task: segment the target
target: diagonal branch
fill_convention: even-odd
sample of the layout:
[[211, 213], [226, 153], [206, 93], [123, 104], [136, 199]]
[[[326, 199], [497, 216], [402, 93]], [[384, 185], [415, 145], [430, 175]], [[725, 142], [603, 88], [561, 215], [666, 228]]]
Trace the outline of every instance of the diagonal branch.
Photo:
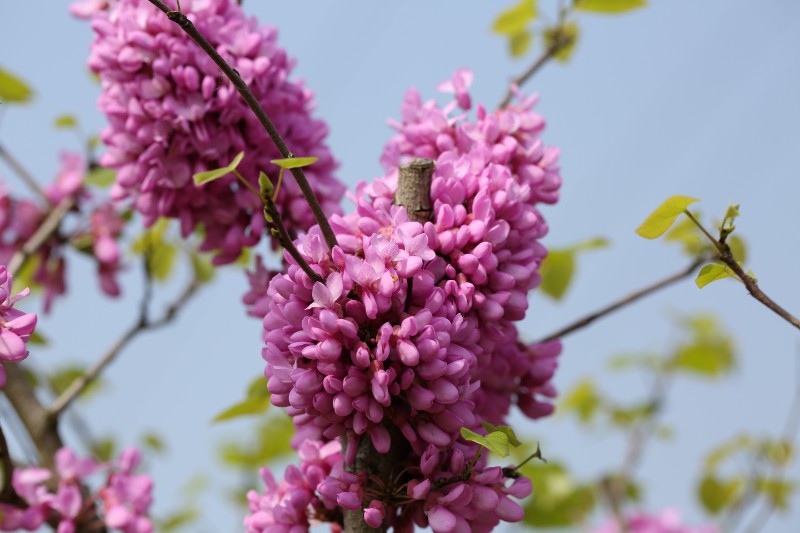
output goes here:
[[17, 173], [17, 174], [33, 192], [48, 204], [51, 204], [51, 202], [38, 182], [26, 168], [22, 166], [2, 144], [0, 144], [0, 157], [7, 163], [9, 167]]
[[[140, 309], [140, 314], [138, 320], [118, 338], [100, 359], [83, 374], [75, 379], [69, 386], [53, 403], [47, 410], [47, 415], [50, 420], [56, 421], [60, 414], [90, 385], [95, 381], [100, 374], [119, 354], [129, 343], [141, 333], [165, 326], [173, 320], [186, 302], [194, 295], [201, 285], [200, 281], [195, 278], [187, 286], [174, 302], [169, 305], [162, 317], [154, 321], [147, 320], [147, 307], [144, 303]], [[148, 298], [146, 290], [145, 303]]]
[[642, 298], [661, 289], [690, 276], [697, 268], [708, 259], [704, 256], [698, 258], [682, 270], [670, 276], [636, 291], [596, 311], [585, 316], [535, 342], [542, 343], [561, 338], [565, 336], [589, 325], [596, 320], [621, 308], [633, 303]]
[[[173, 10], [160, 0], [149, 0], [150, 3], [165, 13], [170, 20], [175, 23], [194, 40], [219, 67], [225, 75], [229, 79], [255, 115], [285, 159], [294, 157], [285, 142], [257, 99], [236, 70], [230, 66], [182, 12]], [[337, 243], [336, 238], [325, 214], [315, 196], [301, 167], [290, 169], [306, 199], [322, 232], [328, 247], [332, 249]]]
[[75, 198], [71, 196], [61, 201], [47, 216], [42, 222], [36, 231], [12, 257], [7, 267], [10, 274], [14, 276], [30, 257], [57, 231], [60, 224], [66, 214], [71, 210], [75, 203]]

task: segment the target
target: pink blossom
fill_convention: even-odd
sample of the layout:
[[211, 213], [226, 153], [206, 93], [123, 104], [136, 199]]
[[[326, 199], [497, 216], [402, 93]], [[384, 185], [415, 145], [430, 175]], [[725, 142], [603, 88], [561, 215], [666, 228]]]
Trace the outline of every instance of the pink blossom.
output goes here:
[[[648, 514], [639, 512], [628, 515], [625, 519], [625, 530], [631, 533], [718, 533], [719, 529], [713, 525], [695, 526], [683, 525], [680, 514], [676, 509], [666, 509], [657, 514]], [[619, 523], [613, 519], [592, 530], [592, 533], [620, 533]]]
[[[146, 0], [121, 0], [111, 3], [83, 2], [73, 7], [73, 13], [83, 17], [91, 15], [95, 38], [90, 50], [89, 69], [98, 74], [103, 89], [98, 104], [110, 122], [100, 136], [108, 148], [100, 163], [119, 172], [111, 195], [116, 199], [128, 198], [149, 226], [162, 216], [179, 219], [184, 237], [202, 225], [203, 229], [202, 251], [217, 250], [216, 264], [233, 262], [245, 248], [257, 245], [266, 229], [260, 200], [231, 176], [197, 187], [191, 177], [195, 173], [227, 165], [239, 151], [246, 154], [238, 169], [255, 187], [260, 170], [277, 179], [278, 168], [269, 161], [281, 157], [248, 107], [206, 54], [183, 31]], [[227, 0], [184, 0], [180, 6], [206, 38], [243, 77], [295, 154], [320, 158], [305, 171], [326, 213], [336, 213], [345, 187], [332, 176], [337, 165], [325, 143], [327, 125], [311, 116], [314, 105], [311, 92], [300, 83], [288, 80], [295, 63], [277, 43], [277, 31], [270, 27], [259, 27], [254, 19], [247, 18], [238, 3]], [[294, 179], [284, 179], [276, 200], [286, 222], [295, 231], [306, 231], [315, 221]]]
[[[0, 363], [17, 363], [27, 357], [28, 353], [26, 344], [34, 330], [37, 322], [37, 315], [33, 313], [26, 313], [14, 308], [16, 302], [26, 297], [31, 291], [27, 288], [14, 296], [12, 292], [12, 277], [8, 272], [5, 265], [0, 265]], [[0, 364], [0, 387], [4, 386], [6, 381], [6, 375], [2, 365]]]

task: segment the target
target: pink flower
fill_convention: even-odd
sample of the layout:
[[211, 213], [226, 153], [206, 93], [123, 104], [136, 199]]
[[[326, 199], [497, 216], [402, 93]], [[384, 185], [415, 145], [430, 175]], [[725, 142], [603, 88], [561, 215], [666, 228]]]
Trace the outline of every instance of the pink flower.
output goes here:
[[[13, 363], [19, 362], [27, 357], [28, 353], [26, 345], [37, 323], [37, 315], [33, 313], [25, 313], [14, 308], [16, 302], [27, 296], [31, 290], [26, 288], [16, 295], [12, 295], [12, 277], [8, 272], [5, 265], [0, 265], [0, 362]], [[5, 384], [6, 378], [5, 371], [0, 363], [0, 388]]]
[[[204, 251], [217, 250], [216, 264], [233, 262], [245, 248], [255, 246], [264, 234], [265, 224], [260, 200], [231, 175], [199, 187], [194, 185], [192, 174], [226, 165], [242, 150], [246, 156], [237, 169], [255, 186], [260, 170], [277, 179], [278, 168], [269, 161], [281, 157], [248, 107], [208, 56], [179, 28], [146, 0], [119, 0], [106, 6], [101, 2], [85, 2], [72, 7], [77, 16], [91, 15], [95, 39], [90, 49], [89, 68], [99, 75], [103, 90], [98, 103], [110, 122], [100, 136], [108, 148], [100, 163], [119, 172], [111, 195], [116, 199], [128, 198], [149, 226], [162, 216], [179, 219], [184, 237], [202, 225]], [[180, 6], [206, 38], [243, 77], [295, 154], [320, 158], [305, 171], [326, 213], [336, 213], [345, 187], [332, 175], [337, 165], [325, 143], [327, 125], [311, 116], [314, 105], [311, 92], [298, 82], [288, 80], [295, 63], [277, 43], [277, 33], [272, 27], [259, 27], [254, 19], [247, 18], [238, 3], [227, 0], [184, 0]], [[276, 201], [287, 223], [296, 232], [306, 231], [315, 221], [295, 181], [290, 178], [283, 182]]]
[[[625, 518], [626, 526], [626, 530], [632, 533], [718, 533], [719, 529], [713, 525], [699, 526], [691, 526], [683, 525], [681, 520], [680, 513], [674, 509], [666, 509], [657, 514], [648, 514], [640, 512], [629, 515]], [[612, 519], [592, 531], [592, 533], [619, 533], [620, 529], [618, 523]]]

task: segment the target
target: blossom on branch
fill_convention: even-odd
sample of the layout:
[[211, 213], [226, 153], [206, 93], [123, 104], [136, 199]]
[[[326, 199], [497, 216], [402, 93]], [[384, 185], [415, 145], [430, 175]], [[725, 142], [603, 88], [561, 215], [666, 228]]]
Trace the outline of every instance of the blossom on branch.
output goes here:
[[26, 313], [14, 308], [15, 303], [27, 296], [31, 290], [27, 288], [15, 295], [12, 290], [12, 277], [8, 272], [5, 265], [0, 265], [0, 387], [4, 386], [6, 381], [6, 373], [1, 363], [16, 363], [25, 359], [28, 354], [27, 343], [36, 326], [38, 316], [34, 313]]
[[[232, 175], [198, 187], [191, 178], [195, 173], [226, 166], [240, 151], [246, 154], [237, 170], [256, 188], [260, 170], [276, 181], [279, 169], [269, 161], [282, 157], [244, 101], [210, 58], [177, 26], [146, 0], [118, 0], [76, 4], [71, 11], [78, 16], [91, 17], [95, 38], [91, 46], [89, 68], [99, 75], [102, 91], [98, 104], [110, 123], [100, 136], [108, 148], [100, 163], [118, 171], [112, 194], [115, 199], [129, 198], [148, 226], [163, 216], [179, 219], [184, 237], [197, 229], [203, 237], [202, 251], [217, 251], [216, 264], [232, 263], [246, 247], [256, 246], [265, 230], [261, 200]], [[324, 141], [328, 130], [325, 123], [312, 117], [313, 95], [301, 82], [288, 80], [295, 63], [277, 43], [277, 31], [271, 27], [259, 27], [255, 19], [247, 18], [238, 3], [228, 0], [183, 0], [181, 9], [248, 85], [294, 153], [319, 159], [305, 171], [325, 212], [336, 213], [345, 187], [332, 175], [337, 165]], [[315, 221], [296, 182], [290, 178], [281, 185], [276, 202], [288, 226], [296, 233], [308, 230]]]

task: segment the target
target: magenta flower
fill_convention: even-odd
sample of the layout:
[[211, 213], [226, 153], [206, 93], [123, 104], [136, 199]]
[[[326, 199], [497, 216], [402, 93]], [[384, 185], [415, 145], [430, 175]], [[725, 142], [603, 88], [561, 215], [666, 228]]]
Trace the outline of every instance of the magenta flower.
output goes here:
[[[682, 524], [680, 513], [674, 509], [666, 509], [657, 514], [648, 514], [639, 512], [630, 515], [625, 518], [625, 530], [631, 533], [718, 533], [719, 529], [713, 525], [697, 526], [690, 526]], [[594, 533], [620, 533], [619, 525], [616, 520], [611, 519], [591, 532]]]
[[[238, 169], [254, 186], [261, 170], [276, 180], [278, 168], [269, 161], [281, 156], [245, 103], [203, 51], [161, 12], [145, 0], [121, 0], [107, 3], [93, 1], [78, 3], [71, 11], [81, 17], [91, 16], [95, 39], [90, 49], [89, 68], [99, 75], [103, 90], [98, 103], [110, 122], [100, 136], [109, 149], [101, 158], [101, 164], [119, 171], [112, 195], [116, 199], [129, 198], [148, 226], [162, 216], [179, 219], [184, 236], [203, 226], [203, 251], [217, 250], [216, 264], [233, 262], [245, 247], [255, 246], [261, 239], [265, 226], [260, 200], [231, 176], [197, 187], [191, 178], [194, 173], [225, 166], [242, 150], [246, 155]], [[320, 158], [305, 171], [326, 213], [336, 213], [345, 187], [332, 176], [337, 165], [325, 143], [327, 125], [311, 116], [314, 105], [311, 92], [298, 82], [288, 80], [295, 62], [278, 46], [276, 29], [258, 26], [255, 20], [247, 18], [238, 3], [227, 0], [185, 0], [180, 6], [206, 38], [243, 77], [295, 154]], [[280, 188], [277, 203], [286, 221], [294, 231], [306, 231], [315, 221], [294, 179], [286, 179]]]
[[6, 374], [1, 363], [15, 363], [27, 358], [28, 352], [26, 344], [34, 330], [37, 322], [37, 315], [33, 313], [26, 313], [14, 308], [16, 302], [27, 296], [31, 290], [27, 288], [16, 295], [12, 295], [12, 277], [8, 272], [5, 265], [0, 265], [0, 387], [4, 386], [6, 381]]

